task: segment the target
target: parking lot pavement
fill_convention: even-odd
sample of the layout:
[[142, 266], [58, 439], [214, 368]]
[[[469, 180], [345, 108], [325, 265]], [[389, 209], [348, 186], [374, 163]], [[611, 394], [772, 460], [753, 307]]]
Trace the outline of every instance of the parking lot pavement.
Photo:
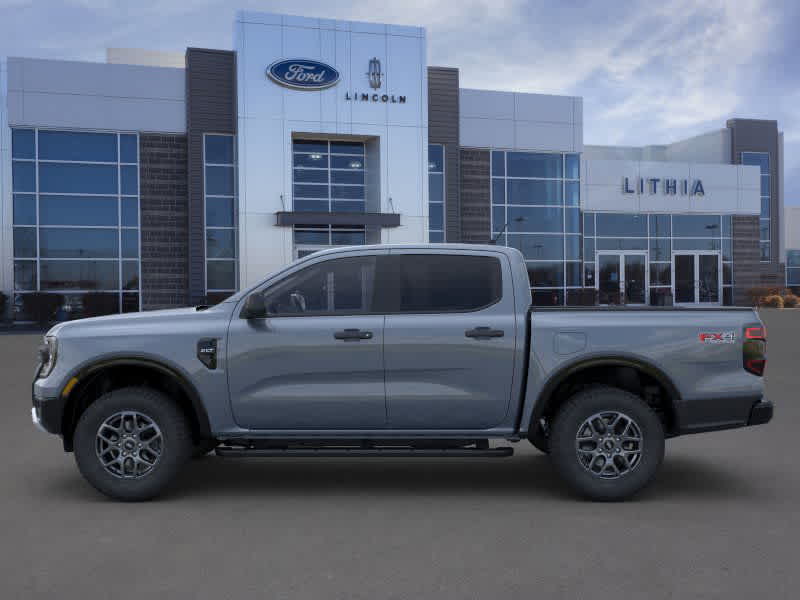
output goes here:
[[570, 497], [545, 458], [526, 442], [516, 445], [516, 456], [506, 459], [229, 459], [210, 457], [191, 463], [168, 496], [146, 504], [122, 504], [105, 499], [85, 483], [57, 438], [36, 432], [30, 422], [30, 382], [38, 335], [0, 335], [2, 461], [0, 468], [0, 598], [262, 598], [267, 599], [508, 598], [797, 598], [799, 585], [797, 540], [800, 533], [799, 388], [800, 311], [769, 311], [765, 316], [769, 331], [767, 393], [776, 403], [776, 419], [767, 426], [679, 438], [668, 442], [666, 462], [655, 484], [630, 503], [594, 504]]

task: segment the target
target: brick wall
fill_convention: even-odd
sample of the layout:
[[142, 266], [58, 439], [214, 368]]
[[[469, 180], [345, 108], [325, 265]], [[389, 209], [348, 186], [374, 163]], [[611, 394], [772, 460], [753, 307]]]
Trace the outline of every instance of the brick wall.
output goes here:
[[187, 180], [187, 141], [185, 135], [151, 134], [140, 134], [140, 201], [141, 233], [142, 309], [147, 310], [185, 306], [188, 302], [188, 203]]
[[785, 273], [782, 263], [760, 263], [759, 236], [759, 218], [755, 216], [733, 216], [733, 249], [734, 305], [749, 305], [748, 289], [759, 287], [768, 287], [781, 288], [785, 287]]
[[462, 149], [460, 153], [461, 238], [464, 243], [488, 243], [491, 238], [490, 155], [489, 150]]

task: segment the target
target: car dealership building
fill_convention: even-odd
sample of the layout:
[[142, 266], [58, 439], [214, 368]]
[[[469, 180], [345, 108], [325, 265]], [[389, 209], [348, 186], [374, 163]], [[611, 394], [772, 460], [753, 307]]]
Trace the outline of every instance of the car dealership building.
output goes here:
[[89, 314], [88, 305], [131, 311], [216, 301], [296, 259], [322, 248], [344, 244], [495, 241], [520, 249], [527, 259], [535, 304], [665, 304], [710, 306], [746, 303], [751, 287], [785, 285], [785, 247], [783, 227], [783, 137], [775, 121], [731, 118], [723, 128], [670, 144], [640, 147], [590, 146], [583, 143], [583, 98], [460, 88], [458, 69], [428, 66], [424, 28], [241, 12], [235, 22], [234, 51], [190, 48], [183, 54], [109, 49], [106, 63], [9, 58], [0, 63], [0, 243], [0, 290], [10, 296], [15, 319], [27, 319], [26, 296], [41, 291], [59, 296], [59, 319]]

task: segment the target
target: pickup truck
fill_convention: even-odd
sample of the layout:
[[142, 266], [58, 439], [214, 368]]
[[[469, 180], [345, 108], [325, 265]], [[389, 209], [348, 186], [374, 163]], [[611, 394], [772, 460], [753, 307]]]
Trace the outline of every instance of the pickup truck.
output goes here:
[[612, 308], [532, 309], [527, 266], [518, 250], [498, 246], [434, 244], [344, 247], [313, 253], [217, 305], [99, 317], [57, 324], [45, 335], [33, 386], [33, 422], [45, 431], [62, 436], [64, 451], [73, 451], [79, 470], [97, 490], [122, 501], [146, 500], [160, 494], [188, 459], [214, 451], [220, 457], [503, 457], [512, 455], [511, 443], [527, 440], [550, 456], [562, 478], [577, 493], [595, 500], [620, 500], [632, 496], [654, 478], [663, 459], [665, 439], [679, 435], [767, 423], [772, 417], [773, 405], [763, 397], [766, 331], [753, 309]]

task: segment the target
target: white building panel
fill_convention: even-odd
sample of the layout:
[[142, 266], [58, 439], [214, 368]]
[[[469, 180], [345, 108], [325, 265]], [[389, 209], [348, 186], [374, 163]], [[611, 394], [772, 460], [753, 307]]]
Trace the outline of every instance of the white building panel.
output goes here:
[[515, 120], [514, 125], [514, 141], [513, 148], [521, 150], [533, 150], [559, 152], [564, 151], [575, 151], [573, 131], [573, 124], [567, 123], [544, 122], [538, 121], [523, 121]]
[[513, 148], [515, 137], [514, 120], [495, 120], [484, 118], [469, 118], [461, 117], [460, 122], [460, 146], [465, 147], [492, 148]]

